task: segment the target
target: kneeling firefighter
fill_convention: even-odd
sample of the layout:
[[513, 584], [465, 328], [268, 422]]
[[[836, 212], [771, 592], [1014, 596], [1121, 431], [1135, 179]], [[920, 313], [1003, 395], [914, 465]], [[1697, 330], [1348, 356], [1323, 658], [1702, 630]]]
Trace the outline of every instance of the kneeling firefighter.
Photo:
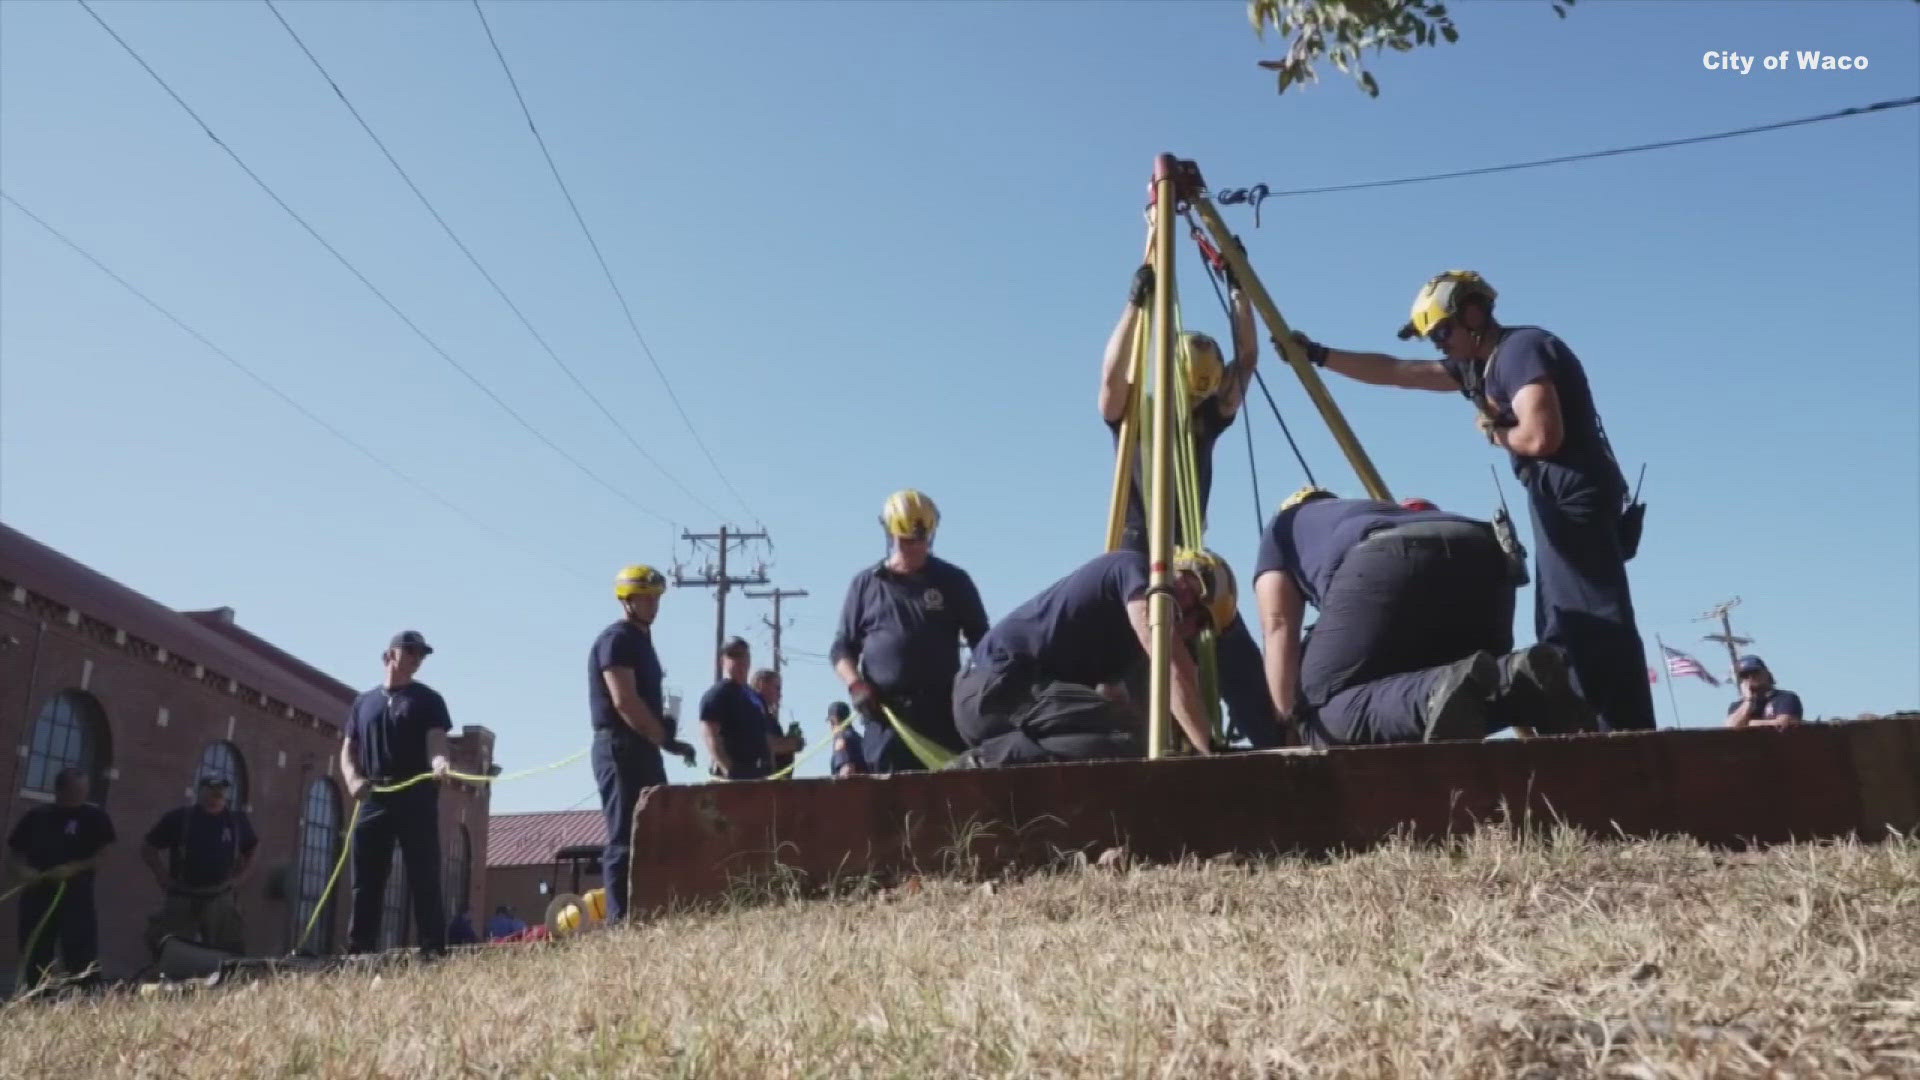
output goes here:
[[[1338, 497], [1312, 486], [1292, 496], [1265, 528], [1253, 581], [1265, 636], [1268, 688], [1279, 714], [1299, 724], [1312, 745], [1334, 745], [1480, 738], [1509, 726], [1556, 734], [1591, 727], [1591, 712], [1573, 690], [1561, 652], [1545, 644], [1510, 653], [1515, 590], [1506, 553], [1490, 524], [1432, 508], [1421, 499], [1404, 504]], [[1311, 602], [1320, 614], [1303, 649], [1301, 637], [1302, 613]]]
[[[1125, 549], [1097, 556], [999, 621], [975, 649], [968, 667], [954, 686], [954, 717], [969, 749], [955, 764], [968, 767], [1142, 756], [1146, 749], [1132, 712], [1114, 698], [1124, 695], [1124, 679], [1151, 654], [1148, 602], [1150, 575], [1146, 554]], [[1180, 549], [1175, 554], [1173, 592], [1178, 621], [1172, 641], [1170, 698], [1173, 715], [1197, 753], [1213, 753], [1210, 718], [1201, 696], [1197, 668], [1187, 641], [1203, 629], [1227, 626], [1236, 615], [1235, 583], [1229, 566], [1211, 551]]]
[[914, 731], [952, 752], [963, 749], [951, 713], [952, 690], [958, 669], [961, 641], [976, 649], [989, 626], [982, 601], [969, 573], [931, 553], [941, 515], [931, 498], [914, 489], [894, 492], [885, 502], [880, 519], [889, 547], [886, 559], [856, 574], [849, 586], [830, 658], [864, 727], [855, 743], [865, 758], [860, 771], [879, 773], [925, 769], [892, 727], [882, 709], [888, 710]]

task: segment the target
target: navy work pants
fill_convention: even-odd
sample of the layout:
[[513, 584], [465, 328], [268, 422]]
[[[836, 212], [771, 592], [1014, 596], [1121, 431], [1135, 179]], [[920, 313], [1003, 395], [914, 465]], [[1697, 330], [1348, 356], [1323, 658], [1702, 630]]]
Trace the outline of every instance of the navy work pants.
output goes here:
[[377, 949], [387, 883], [395, 844], [399, 844], [419, 946], [428, 953], [445, 951], [448, 917], [443, 904], [442, 892], [437, 781], [427, 780], [397, 792], [368, 794], [352, 834], [352, 902], [348, 934], [348, 952], [368, 953]]
[[1514, 594], [1505, 557], [1489, 526], [1432, 521], [1373, 532], [1346, 553], [1321, 599], [1319, 617], [1302, 652], [1300, 691], [1308, 708], [1308, 730], [1316, 743], [1336, 745], [1423, 740], [1427, 697], [1446, 667], [1481, 650], [1499, 655], [1511, 650]]
[[977, 663], [955, 681], [953, 704], [957, 731], [983, 765], [991, 766], [1134, 757], [1141, 757], [1141, 742], [1135, 737], [1126, 711], [1088, 686], [1039, 677], [1019, 663]]
[[[954, 721], [952, 688], [950, 684], [923, 692], [905, 693], [889, 690], [882, 690], [882, 700], [902, 723], [912, 728], [915, 733], [951, 751], [959, 751], [963, 745]], [[884, 716], [863, 717], [859, 741], [866, 771], [873, 773], [924, 771], [925, 767]]]
[[591, 758], [605, 820], [606, 840], [601, 860], [603, 885], [606, 891], [608, 920], [613, 922], [625, 918], [628, 909], [631, 827], [636, 806], [642, 790], [667, 783], [660, 749], [627, 728], [595, 730]]
[[1535, 541], [1535, 619], [1537, 640], [1557, 646], [1567, 655], [1577, 688], [1598, 713], [1607, 730], [1652, 730], [1656, 723], [1642, 640], [1637, 628], [1618, 530], [1624, 483], [1597, 481], [1582, 471], [1538, 459], [1524, 463], [1520, 477], [1529, 490]]
[[98, 952], [98, 934], [92, 875], [88, 874], [85, 881], [69, 880], [67, 887], [49, 916], [48, 912], [60, 885], [52, 883], [29, 886], [18, 898], [18, 948], [25, 950], [32, 935], [39, 927], [39, 937], [33, 941], [32, 954], [24, 957], [23, 988], [38, 984], [52, 964], [57, 951], [67, 976], [78, 976], [97, 960]]

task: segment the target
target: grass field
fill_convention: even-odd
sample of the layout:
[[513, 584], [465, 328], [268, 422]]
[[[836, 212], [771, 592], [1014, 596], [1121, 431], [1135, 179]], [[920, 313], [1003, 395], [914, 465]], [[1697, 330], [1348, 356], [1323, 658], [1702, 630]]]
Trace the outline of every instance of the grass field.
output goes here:
[[1920, 1077], [1920, 842], [1790, 846], [1734, 855], [1683, 842], [1595, 842], [1568, 834], [1524, 841], [1490, 831], [1443, 847], [1397, 844], [1338, 860], [1064, 870], [1013, 882], [911, 881], [898, 889], [833, 900], [758, 903], [540, 947], [387, 972], [294, 976], [176, 998], [14, 1007], [0, 1017], [0, 1077], [533, 1076], [948, 1077], [998, 1076], [1351, 1077]]

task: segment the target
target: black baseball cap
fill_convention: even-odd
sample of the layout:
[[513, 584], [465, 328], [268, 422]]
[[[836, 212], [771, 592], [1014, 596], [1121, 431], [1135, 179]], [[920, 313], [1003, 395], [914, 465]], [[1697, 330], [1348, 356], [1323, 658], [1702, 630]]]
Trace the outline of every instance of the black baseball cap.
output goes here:
[[720, 651], [722, 655], [730, 656], [743, 655], [749, 655], [751, 651], [749, 644], [744, 638], [736, 636], [727, 640], [723, 645]]
[[419, 650], [424, 655], [430, 654], [434, 651], [426, 642], [423, 635], [415, 630], [406, 630], [394, 635], [389, 644], [389, 649], [403, 649], [410, 648]]

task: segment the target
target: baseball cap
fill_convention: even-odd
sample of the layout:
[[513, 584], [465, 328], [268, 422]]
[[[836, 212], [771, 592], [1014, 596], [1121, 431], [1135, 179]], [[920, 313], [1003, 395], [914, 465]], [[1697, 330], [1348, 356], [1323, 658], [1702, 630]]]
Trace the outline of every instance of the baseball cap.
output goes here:
[[423, 635], [415, 630], [407, 630], [394, 635], [389, 644], [390, 649], [414, 648], [419, 650], [424, 654], [430, 654], [434, 651], [426, 642]]
[[721, 651], [722, 655], [750, 655], [750, 647], [744, 638], [736, 636], [728, 639], [723, 645]]
[[1746, 674], [1766, 669], [1766, 665], [1762, 659], [1754, 655], [1746, 655], [1739, 659], [1736, 666], [1736, 671], [1740, 674]]

